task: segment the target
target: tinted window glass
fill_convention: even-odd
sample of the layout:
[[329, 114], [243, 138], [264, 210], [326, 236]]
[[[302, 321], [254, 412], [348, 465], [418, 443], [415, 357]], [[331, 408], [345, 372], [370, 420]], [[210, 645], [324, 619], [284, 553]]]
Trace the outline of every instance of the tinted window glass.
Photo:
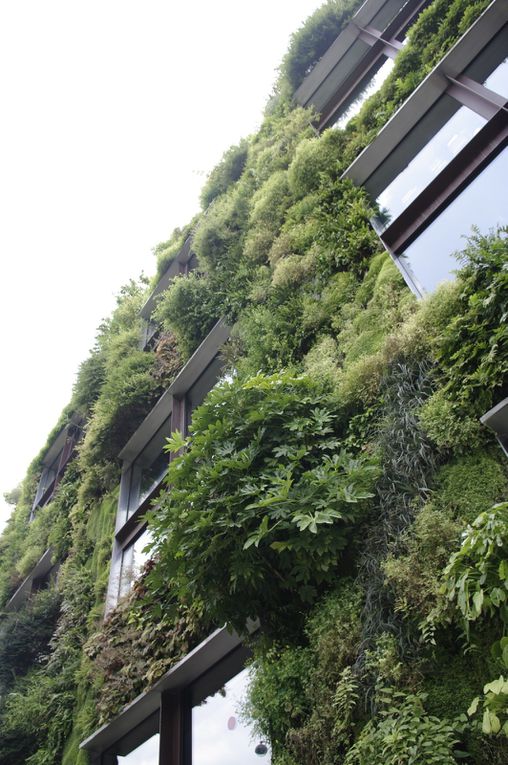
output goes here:
[[226, 683], [222, 690], [206, 698], [204, 702], [192, 709], [192, 765], [255, 765], [270, 764], [271, 758], [267, 745], [255, 736], [250, 726], [242, 720], [241, 709], [248, 683], [248, 670], [244, 670]]
[[462, 105], [453, 115], [431, 138], [426, 144], [399, 173], [377, 198], [380, 211], [379, 221], [380, 229], [384, 230], [417, 196], [456, 155], [481, 128], [487, 122], [484, 118]]
[[169, 456], [164, 450], [166, 439], [171, 434], [171, 418], [169, 417], [135, 460], [131, 469], [131, 479], [128, 504], [128, 516], [132, 514], [159, 484], [168, 468], [169, 462]]
[[508, 225], [508, 212], [506, 202], [506, 180], [508, 172], [508, 149], [505, 149], [443, 212], [405, 251], [401, 257], [402, 262], [420, 287], [430, 292], [442, 281], [451, 278], [453, 273], [460, 265], [453, 253], [463, 249], [466, 244], [465, 237], [471, 233], [473, 225], [478, 227], [481, 233], [486, 233], [497, 225]]
[[130, 588], [141, 572], [146, 562], [150, 557], [149, 553], [144, 551], [145, 546], [152, 540], [149, 530], [145, 528], [145, 531], [138, 537], [134, 543], [125, 549], [122, 555], [122, 560], [120, 590], [120, 596], [127, 594]]
[[379, 69], [372, 75], [368, 76], [353, 93], [351, 98], [343, 110], [342, 109], [339, 116], [333, 127], [344, 128], [351, 119], [358, 114], [362, 107], [369, 97], [379, 89], [392, 70], [394, 65], [393, 59], [387, 58]]

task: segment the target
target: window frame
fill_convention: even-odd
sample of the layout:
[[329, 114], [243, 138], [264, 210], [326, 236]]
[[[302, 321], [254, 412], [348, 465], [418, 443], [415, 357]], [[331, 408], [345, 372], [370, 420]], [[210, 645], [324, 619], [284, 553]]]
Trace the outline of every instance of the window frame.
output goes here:
[[444, 94], [451, 96], [461, 106], [465, 106], [485, 118], [487, 122], [462, 149], [384, 230], [380, 231], [375, 219], [371, 220], [372, 225], [410, 288], [417, 297], [423, 297], [426, 293], [400, 256], [424, 231], [508, 145], [508, 100], [463, 73], [502, 31], [508, 28], [508, 5], [501, 0], [494, 0], [491, 4], [406, 101], [370, 144], [360, 154], [341, 177], [366, 188], [375, 199], [382, 189], [379, 179], [383, 167], [413, 130], [431, 111]]
[[[239, 635], [223, 627], [216, 630], [178, 662], [148, 691], [139, 696], [108, 724], [101, 727], [80, 744], [80, 748], [89, 752], [92, 765], [117, 765], [116, 754], [128, 754], [158, 731], [160, 735], [158, 765], [191, 765], [191, 714], [196, 688], [202, 698], [214, 692], [244, 669], [246, 662], [252, 654]], [[251, 638], [259, 628], [258, 622], [247, 625], [246, 632]], [[158, 729], [153, 723], [158, 722]]]
[[[167, 470], [149, 493], [133, 511], [130, 507], [133, 471], [138, 460], [166, 421], [170, 418], [170, 429], [168, 435], [177, 430], [186, 435], [189, 421], [188, 413], [187, 394], [220, 355], [220, 349], [229, 337], [230, 328], [222, 318], [215, 325], [187, 362], [121, 451], [119, 457], [123, 464], [121, 478], [108, 586], [105, 609], [106, 616], [118, 603], [122, 595], [122, 569], [124, 556], [146, 529], [147, 524], [144, 518], [146, 511], [152, 507], [163, 486]], [[171, 459], [168, 455], [168, 467]]]
[[[314, 125], [319, 132], [335, 124], [343, 111], [350, 106], [355, 92], [364, 80], [379, 69], [387, 58], [395, 59], [403, 46], [399, 38], [403, 35], [431, 0], [409, 0], [405, 3], [401, 0], [367, 0], [355, 14], [295, 92], [295, 101], [302, 107], [313, 107], [317, 114]], [[346, 63], [353, 49], [360, 41], [369, 46], [355, 63]]]

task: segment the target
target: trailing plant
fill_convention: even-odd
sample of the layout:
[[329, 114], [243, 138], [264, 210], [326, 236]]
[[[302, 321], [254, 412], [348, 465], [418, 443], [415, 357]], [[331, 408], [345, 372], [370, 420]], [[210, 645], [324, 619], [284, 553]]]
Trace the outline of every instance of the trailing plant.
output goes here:
[[186, 441], [175, 433], [167, 446], [174, 453], [186, 446], [185, 452], [171, 462], [167, 478], [168, 489], [163, 495], [158, 508], [147, 516], [155, 538], [155, 550], [159, 558], [146, 582], [155, 603], [160, 593], [169, 586], [185, 600], [202, 602], [204, 614], [217, 623], [227, 622], [242, 630], [248, 618], [260, 617], [265, 627], [276, 627], [280, 632], [285, 613], [288, 628], [297, 613], [314, 600], [320, 588], [336, 579], [340, 558], [348, 542], [351, 527], [365, 512], [377, 472], [376, 459], [366, 454], [354, 454], [341, 448], [338, 412], [331, 398], [306, 377], [286, 373], [270, 376], [261, 375], [244, 381], [237, 379], [219, 384], [193, 414], [192, 437]]

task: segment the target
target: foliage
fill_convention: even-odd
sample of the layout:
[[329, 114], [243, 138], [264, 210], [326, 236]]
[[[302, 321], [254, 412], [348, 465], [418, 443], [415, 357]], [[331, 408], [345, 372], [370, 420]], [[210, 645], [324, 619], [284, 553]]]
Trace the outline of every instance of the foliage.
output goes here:
[[60, 596], [53, 590], [42, 590], [33, 597], [26, 607], [19, 611], [11, 612], [5, 615], [0, 626], [0, 694], [3, 695], [9, 688], [17, 677], [26, 674], [33, 664], [41, 660], [48, 649], [49, 641], [53, 634], [60, 609]]
[[501, 399], [507, 394], [508, 364], [508, 230], [502, 229], [487, 235], [482, 235], [478, 232], [470, 237], [468, 245], [461, 256], [464, 264], [460, 274], [462, 289], [459, 312], [443, 334], [438, 356], [446, 371], [446, 395], [477, 415], [483, 414], [496, 401]]
[[361, 3], [361, 0], [326, 0], [291, 37], [289, 48], [281, 64], [278, 88], [283, 91], [287, 89], [291, 96], [314, 65], [321, 57], [349, 20], [353, 13]]
[[237, 181], [240, 177], [244, 168], [247, 157], [248, 146], [247, 141], [242, 140], [239, 144], [231, 147], [224, 153], [218, 165], [212, 170], [205, 183], [201, 192], [201, 204], [205, 210], [215, 198], [225, 193], [231, 185]]
[[461, 622], [467, 636], [470, 631], [470, 623], [482, 617], [499, 617], [503, 625], [508, 625], [508, 502], [495, 505], [491, 510], [480, 514], [472, 524], [467, 527], [460, 550], [452, 555], [444, 571], [444, 593], [449, 601], [455, 605], [461, 616]]
[[179, 352], [184, 359], [188, 358], [208, 333], [220, 316], [220, 310], [206, 280], [199, 273], [193, 272], [186, 276], [176, 277], [169, 288], [161, 298], [154, 312], [154, 319], [163, 325], [164, 329], [173, 333], [176, 339]]
[[356, 455], [341, 449], [335, 404], [311, 380], [286, 373], [268, 377], [261, 374], [244, 382], [235, 378], [216, 387], [193, 416], [192, 439], [186, 442], [176, 435], [169, 442], [169, 448], [176, 452], [186, 443], [186, 451], [171, 462], [166, 484], [171, 487], [163, 496], [157, 510], [148, 516], [160, 558], [149, 576], [148, 585], [155, 601], [168, 584], [183, 598], [203, 603], [204, 613], [217, 623], [227, 621], [241, 630], [248, 617], [260, 617], [267, 628], [275, 622], [279, 631], [284, 614], [293, 615], [313, 600], [321, 586], [334, 580], [341, 554], [347, 545], [350, 527], [364, 513], [376, 473], [375, 459], [367, 455]]
[[381, 711], [378, 719], [369, 721], [363, 729], [357, 741], [349, 751], [344, 761], [345, 765], [423, 765], [455, 765], [454, 751], [459, 739], [457, 735], [457, 728], [448, 722], [426, 714], [421, 696], [396, 691], [386, 688], [380, 692]]

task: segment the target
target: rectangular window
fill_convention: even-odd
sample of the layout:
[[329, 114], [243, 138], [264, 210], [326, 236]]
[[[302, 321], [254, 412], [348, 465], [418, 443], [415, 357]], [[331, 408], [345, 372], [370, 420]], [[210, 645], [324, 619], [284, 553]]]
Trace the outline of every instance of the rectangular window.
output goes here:
[[131, 469], [127, 514], [128, 518], [150, 497], [159, 486], [168, 468], [169, 462], [169, 456], [164, 450], [166, 439], [171, 434], [171, 415], [165, 421], [134, 461]]
[[394, 59], [381, 57], [379, 60], [379, 68], [371, 70], [357, 87], [353, 91], [349, 99], [344, 102], [338, 114], [337, 119], [332, 126], [338, 128], [344, 128], [352, 118], [359, 113], [363, 105], [382, 85], [392, 71], [394, 64]]
[[[465, 106], [461, 106], [450, 96], [444, 95], [429, 114], [427, 121], [433, 133], [422, 149], [407, 162], [403, 145], [398, 151], [402, 161], [397, 168], [396, 155], [390, 158], [391, 174], [397, 173], [394, 178], [379, 195], [376, 200], [380, 210], [378, 221], [380, 231], [385, 230], [391, 222], [399, 216], [418, 195], [450, 162], [470, 140], [487, 123], [486, 119]], [[410, 133], [403, 143], [416, 149], [419, 140], [414, 140]], [[419, 125], [417, 129], [421, 141], [423, 129]], [[452, 114], [441, 127], [442, 120], [452, 111]]]
[[242, 706], [245, 700], [248, 683], [248, 670], [244, 669], [214, 693], [210, 694], [199, 703], [195, 704], [192, 709], [192, 765], [258, 765], [271, 762], [271, 755], [268, 747], [245, 721], [242, 712]]
[[152, 538], [149, 530], [145, 528], [143, 532], [137, 537], [135, 541], [125, 548], [122, 553], [119, 588], [119, 598], [127, 595], [134, 582], [140, 575], [146, 562], [150, 559], [149, 553], [145, 551], [145, 547], [151, 542]]
[[508, 148], [505, 148], [483, 171], [423, 232], [419, 237], [400, 254], [400, 260], [420, 290], [431, 292], [441, 282], [451, 277], [460, 264], [452, 253], [465, 248], [467, 235], [471, 233], [474, 226], [484, 233], [497, 226], [508, 224], [508, 209], [506, 199], [506, 193], [508, 173]]

